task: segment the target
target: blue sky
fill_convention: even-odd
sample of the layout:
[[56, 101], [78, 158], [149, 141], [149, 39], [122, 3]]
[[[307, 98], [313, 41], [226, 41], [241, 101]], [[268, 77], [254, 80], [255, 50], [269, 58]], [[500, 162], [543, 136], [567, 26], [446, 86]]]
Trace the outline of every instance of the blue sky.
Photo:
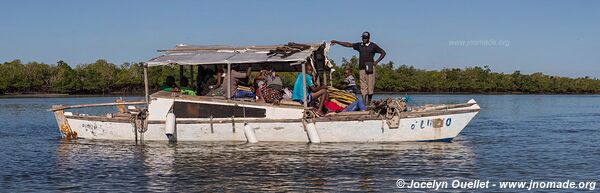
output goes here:
[[[290, 42], [316, 42], [332, 39], [355, 42], [360, 41], [360, 32], [371, 31], [372, 39], [389, 53], [384, 60], [426, 69], [489, 65], [494, 71], [509, 72], [520, 70], [525, 73], [542, 72], [548, 74], [575, 77], [588, 76], [600, 78], [600, 1], [363, 1], [165, 1], [115, 1], [111, 0], [93, 1], [57, 1], [1, 0], [0, 5], [2, 15], [0, 19], [0, 61], [9, 61], [15, 59], [53, 63], [61, 59], [72, 65], [91, 62], [101, 58], [116, 64], [149, 60], [158, 54], [155, 50], [169, 48], [179, 43], [247, 45], [252, 44], [278, 44]], [[342, 57], [350, 57], [357, 54], [353, 50], [339, 47], [332, 48], [330, 57], [339, 62]], [[470, 41], [470, 47], [453, 41]]]

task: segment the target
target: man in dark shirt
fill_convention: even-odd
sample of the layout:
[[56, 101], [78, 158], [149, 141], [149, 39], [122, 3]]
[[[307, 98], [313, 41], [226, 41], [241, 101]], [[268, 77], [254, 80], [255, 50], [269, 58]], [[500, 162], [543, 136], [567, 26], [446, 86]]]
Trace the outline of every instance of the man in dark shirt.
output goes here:
[[[331, 41], [332, 45], [338, 44], [345, 47], [351, 47], [359, 52], [359, 69], [361, 93], [362, 95], [362, 100], [366, 102], [367, 105], [370, 105], [373, 93], [375, 80], [375, 72], [374, 68], [386, 55], [385, 51], [376, 44], [370, 41], [370, 32], [363, 32], [362, 36], [362, 42], [354, 43], [344, 42], [333, 40]], [[374, 57], [376, 53], [380, 54], [378, 59], [374, 62]]]

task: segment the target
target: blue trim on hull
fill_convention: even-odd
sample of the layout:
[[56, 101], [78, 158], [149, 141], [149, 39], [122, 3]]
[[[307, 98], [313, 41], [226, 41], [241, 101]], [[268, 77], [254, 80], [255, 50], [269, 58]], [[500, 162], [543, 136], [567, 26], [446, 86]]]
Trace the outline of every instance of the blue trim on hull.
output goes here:
[[443, 139], [428, 140], [420, 140], [416, 142], [450, 142], [454, 139], [452, 138], [441, 138]]

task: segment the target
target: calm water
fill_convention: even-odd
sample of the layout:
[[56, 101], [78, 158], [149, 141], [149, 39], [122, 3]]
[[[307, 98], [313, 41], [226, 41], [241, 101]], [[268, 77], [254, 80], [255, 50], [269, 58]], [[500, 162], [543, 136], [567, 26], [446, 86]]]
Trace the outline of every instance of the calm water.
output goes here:
[[[255, 144], [231, 143], [147, 143], [141, 146], [127, 141], [104, 141], [80, 140], [71, 142], [61, 141], [53, 115], [45, 110], [53, 104], [68, 104], [106, 102], [114, 101], [113, 97], [89, 98], [0, 99], [0, 164], [0, 192], [47, 191], [176, 191], [180, 192], [205, 191], [340, 191], [348, 190], [369, 191], [403, 191], [396, 188], [395, 180], [474, 180], [507, 181], [528, 180], [585, 181], [599, 181], [600, 171], [600, 96], [539, 96], [527, 95], [519, 96], [507, 95], [497, 96], [475, 95], [413, 95], [414, 103], [460, 103], [474, 97], [480, 104], [482, 111], [452, 143], [405, 143], [383, 144], [345, 143], [312, 145], [295, 143], [261, 143]], [[108, 112], [112, 108], [102, 108], [97, 111]]]

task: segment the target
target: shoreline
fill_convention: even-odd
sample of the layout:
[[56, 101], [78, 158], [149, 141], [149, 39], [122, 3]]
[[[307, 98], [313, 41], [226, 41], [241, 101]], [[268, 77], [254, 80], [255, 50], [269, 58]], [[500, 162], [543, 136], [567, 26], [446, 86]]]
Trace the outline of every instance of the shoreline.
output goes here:
[[[440, 95], [569, 95], [573, 96], [582, 95], [600, 95], [600, 93], [534, 93], [512, 92], [489, 92], [485, 93], [471, 92], [375, 92], [375, 95]], [[98, 94], [70, 94], [48, 93], [22, 94], [12, 93], [0, 95], [0, 99], [7, 98], [73, 98], [96, 97], [143, 97], [145, 94], [135, 93], [120, 93]]]
[[402, 94], [411, 95], [600, 95], [600, 93], [537, 93], [517, 92], [375, 92], [376, 95], [398, 95]]
[[125, 93], [121, 93], [99, 94], [59, 94], [55, 93], [33, 94], [16, 94], [10, 93], [12, 94], [4, 94], [0, 95], [0, 99], [5, 98], [74, 98], [95, 97], [143, 97], [144, 95], [145, 94]]

